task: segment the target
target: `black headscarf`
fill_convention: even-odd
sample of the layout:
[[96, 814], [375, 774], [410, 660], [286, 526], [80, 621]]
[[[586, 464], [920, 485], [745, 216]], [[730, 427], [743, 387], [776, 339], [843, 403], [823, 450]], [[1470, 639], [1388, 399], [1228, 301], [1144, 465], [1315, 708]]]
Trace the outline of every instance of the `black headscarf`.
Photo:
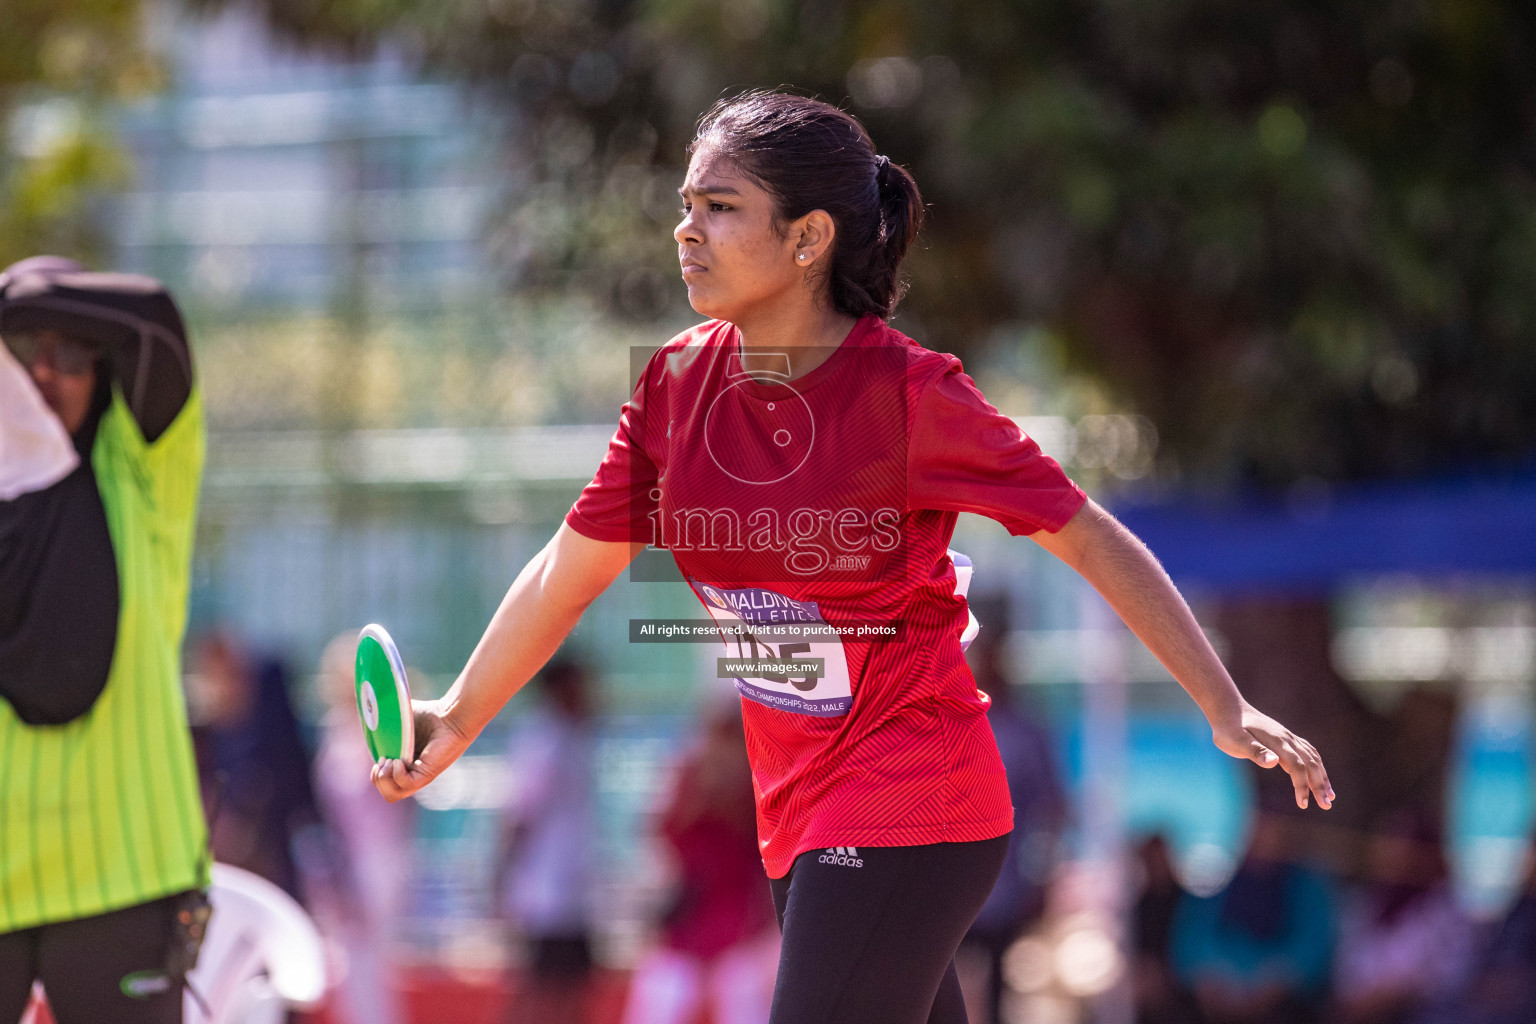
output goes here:
[[33, 257], [0, 272], [0, 330], [54, 330], [97, 342], [103, 353], [94, 366], [96, 385], [87, 419], [72, 439], [81, 460], [73, 472], [52, 486], [0, 504], [0, 694], [28, 725], [60, 725], [88, 712], [106, 685], [115, 649], [121, 598], [117, 564], [91, 457], [102, 416], [111, 402], [113, 379], [119, 380], [146, 441], [154, 441], [170, 425], [191, 392], [191, 365], [181, 319], [165, 289], [152, 279], [129, 275], [87, 273], [78, 263], [57, 257]]

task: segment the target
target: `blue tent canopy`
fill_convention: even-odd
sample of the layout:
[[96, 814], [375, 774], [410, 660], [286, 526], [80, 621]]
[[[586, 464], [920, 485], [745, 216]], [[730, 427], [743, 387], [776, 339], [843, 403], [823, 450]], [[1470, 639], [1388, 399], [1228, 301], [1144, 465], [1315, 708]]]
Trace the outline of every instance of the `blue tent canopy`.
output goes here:
[[1342, 485], [1300, 500], [1236, 500], [1222, 503], [1191, 500], [1116, 508], [1117, 516], [1147, 543], [1179, 584], [1196, 584], [1215, 590], [1316, 590], [1353, 576], [1400, 573], [1424, 575], [1536, 575], [1536, 475], [1527, 476]]

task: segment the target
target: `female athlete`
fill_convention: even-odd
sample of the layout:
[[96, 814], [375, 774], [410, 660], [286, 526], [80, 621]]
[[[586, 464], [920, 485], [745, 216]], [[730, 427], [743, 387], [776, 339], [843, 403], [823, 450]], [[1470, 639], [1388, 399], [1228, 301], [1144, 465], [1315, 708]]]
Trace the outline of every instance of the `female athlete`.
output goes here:
[[776, 92], [752, 92], [719, 103], [703, 117], [691, 147], [675, 241], [692, 308], [710, 319], [664, 345], [646, 365], [603, 462], [551, 541], [519, 574], [456, 683], [441, 700], [416, 703], [417, 758], [375, 765], [374, 784], [392, 801], [416, 792], [443, 771], [552, 654], [583, 612], [648, 542], [668, 549], [728, 643], [719, 668], [741, 691], [757, 807], [759, 843], [784, 936], [771, 1018], [774, 1024], [950, 1024], [967, 1019], [951, 957], [998, 875], [1013, 817], [1003, 768], [959, 640], [969, 617], [947, 546], [959, 511], [988, 515], [1064, 560], [1094, 586], [1201, 707], [1223, 752], [1289, 772], [1298, 804], [1329, 806], [1334, 796], [1315, 748], [1245, 702], [1162, 568], [1134, 536], [1083, 494], [1019, 428], [987, 403], [954, 357], [927, 351], [886, 325], [902, 290], [897, 270], [921, 223], [922, 201], [911, 175], [879, 154], [857, 119], [825, 103]]

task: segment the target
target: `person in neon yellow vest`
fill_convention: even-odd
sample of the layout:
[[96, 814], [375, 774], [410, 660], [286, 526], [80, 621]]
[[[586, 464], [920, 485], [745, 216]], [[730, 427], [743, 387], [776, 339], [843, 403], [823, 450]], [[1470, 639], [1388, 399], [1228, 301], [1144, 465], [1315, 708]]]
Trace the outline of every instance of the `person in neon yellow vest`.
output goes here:
[[0, 902], [0, 1021], [19, 1019], [34, 979], [42, 979], [58, 1024], [108, 1021], [151, 1024], [181, 1020], [181, 986], [200, 937], [208, 878], [207, 838], [180, 681], [180, 650], [185, 627], [196, 504], [204, 453], [204, 422], [182, 318], [164, 286], [145, 276], [90, 272], [68, 259], [36, 257], [0, 271], [0, 394], [19, 396], [0, 407]]

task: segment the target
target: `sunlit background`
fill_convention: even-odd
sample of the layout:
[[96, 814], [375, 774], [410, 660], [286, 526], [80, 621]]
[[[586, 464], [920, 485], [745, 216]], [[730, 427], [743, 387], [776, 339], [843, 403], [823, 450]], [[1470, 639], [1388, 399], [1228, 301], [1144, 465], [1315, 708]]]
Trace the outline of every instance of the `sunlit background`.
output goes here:
[[[1287, 816], [1294, 856], [1352, 879], [1381, 812], [1410, 804], [1441, 820], [1456, 891], [1467, 914], [1495, 923], [1520, 893], [1532, 820], [1532, 702], [1536, 627], [1536, 14], [1517, 2], [1219, 3], [1212, 0], [658, 0], [333, 0], [10, 0], [0, 19], [0, 257], [54, 251], [165, 279], [187, 313], [212, 432], [195, 569], [192, 637], [219, 630], [291, 669], [291, 699], [311, 740], [324, 706], [313, 677], [328, 639], [371, 620], [389, 625], [423, 694], [447, 687], [515, 573], [549, 535], [600, 459], [632, 380], [632, 355], [695, 321], [674, 273], [675, 193], [693, 120], [724, 89], [791, 82], [857, 112], [892, 159], [912, 168], [932, 207], [896, 326], [928, 346], [960, 354], [986, 394], [1161, 554], [1250, 698], [1318, 742], [1341, 794], [1331, 815]], [[1070, 573], [992, 523], [963, 516], [954, 546], [974, 557], [985, 631], [1007, 635], [1007, 666], [1020, 702], [1047, 725], [1072, 808], [1047, 920], [1007, 954], [1005, 1009], [1015, 1021], [1133, 1020], [1127, 921], [1139, 885], [1126, 851], [1147, 834], [1167, 836], [1180, 882], [1198, 896], [1221, 891], [1241, 860], [1259, 806], [1284, 814], [1284, 787], [1215, 751], [1199, 711]], [[597, 602], [568, 644], [597, 668], [602, 889], [598, 960], [622, 973], [646, 947], [669, 880], [650, 819], [713, 680], [701, 648], [627, 643], [629, 618], [690, 615], [682, 584], [623, 582]], [[418, 799], [400, 974], [454, 993], [495, 986], [518, 955], [491, 900], [493, 844], [510, 779], [503, 754], [521, 696], [466, 758]]]

